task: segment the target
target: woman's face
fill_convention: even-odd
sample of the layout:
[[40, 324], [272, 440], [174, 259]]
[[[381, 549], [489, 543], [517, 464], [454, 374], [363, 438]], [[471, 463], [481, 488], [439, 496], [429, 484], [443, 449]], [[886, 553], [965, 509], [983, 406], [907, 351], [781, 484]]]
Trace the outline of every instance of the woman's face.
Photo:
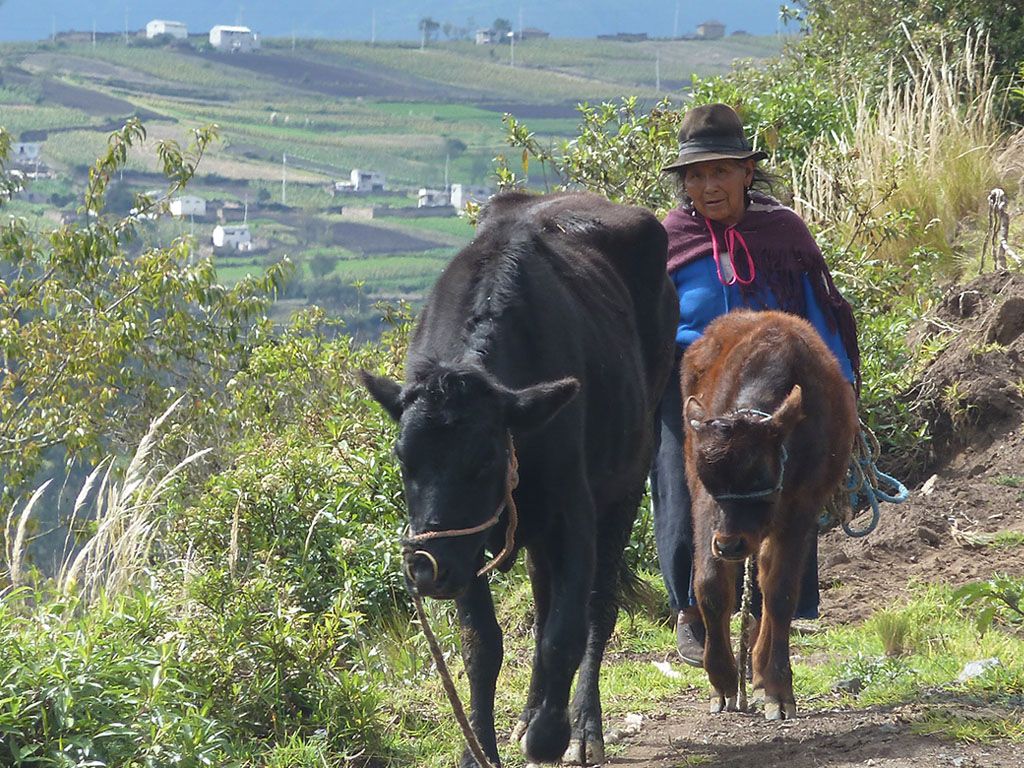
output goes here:
[[745, 193], [753, 178], [754, 160], [719, 159], [700, 162], [686, 166], [684, 170], [684, 187], [696, 210], [706, 218], [722, 223], [727, 226], [737, 224], [745, 214]]

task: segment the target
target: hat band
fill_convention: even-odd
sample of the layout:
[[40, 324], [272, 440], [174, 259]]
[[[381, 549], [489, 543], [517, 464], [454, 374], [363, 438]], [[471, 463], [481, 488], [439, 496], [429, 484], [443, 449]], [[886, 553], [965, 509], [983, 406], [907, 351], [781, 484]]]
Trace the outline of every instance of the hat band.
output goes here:
[[753, 151], [752, 146], [747, 140], [738, 137], [734, 138], [722, 137], [711, 140], [693, 139], [683, 142], [679, 146], [680, 153], [706, 152], [739, 151], [749, 152]]

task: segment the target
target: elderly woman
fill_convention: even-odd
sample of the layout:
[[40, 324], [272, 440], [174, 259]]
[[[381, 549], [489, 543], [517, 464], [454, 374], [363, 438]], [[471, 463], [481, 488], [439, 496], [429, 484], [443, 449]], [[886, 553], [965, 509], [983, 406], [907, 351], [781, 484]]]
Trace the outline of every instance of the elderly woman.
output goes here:
[[[668, 271], [678, 292], [680, 309], [676, 370], [660, 403], [659, 439], [651, 475], [655, 530], [660, 566], [676, 621], [677, 648], [683, 662], [702, 666], [704, 629], [691, 587], [693, 536], [689, 497], [683, 463], [679, 359], [714, 318], [735, 308], [776, 309], [799, 315], [811, 322], [836, 356], [847, 379], [859, 388], [859, 355], [852, 309], [835, 287], [819, 248], [801, 218], [791, 209], [754, 187], [771, 187], [767, 177], [755, 164], [768, 155], [751, 147], [737, 113], [724, 103], [694, 107], [685, 114], [679, 131], [679, 157], [662, 170], [675, 176], [682, 203], [663, 220], [669, 236]], [[796, 618], [818, 617], [817, 548], [815, 543], [802, 580]]]

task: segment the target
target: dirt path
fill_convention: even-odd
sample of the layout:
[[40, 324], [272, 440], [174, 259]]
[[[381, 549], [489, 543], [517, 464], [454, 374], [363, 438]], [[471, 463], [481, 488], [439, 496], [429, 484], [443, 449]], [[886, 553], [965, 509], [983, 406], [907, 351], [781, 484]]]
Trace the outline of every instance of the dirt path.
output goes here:
[[[1019, 768], [1024, 762], [1024, 751], [1018, 744], [985, 745], [952, 743], [935, 737], [915, 734], [910, 726], [932, 705], [927, 701], [891, 707], [850, 710], [831, 708], [828, 701], [807, 702], [809, 709], [793, 721], [766, 722], [759, 713], [714, 715], [707, 714], [702, 691], [695, 690], [667, 703], [663, 710], [647, 718], [639, 734], [631, 738], [624, 753], [605, 762], [606, 766], [632, 766], [636, 768], [687, 768], [706, 764], [718, 768], [810, 768], [820, 766], [875, 766], [879, 768], [941, 767], [960, 768]], [[970, 713], [973, 707], [966, 703], [963, 711]]]

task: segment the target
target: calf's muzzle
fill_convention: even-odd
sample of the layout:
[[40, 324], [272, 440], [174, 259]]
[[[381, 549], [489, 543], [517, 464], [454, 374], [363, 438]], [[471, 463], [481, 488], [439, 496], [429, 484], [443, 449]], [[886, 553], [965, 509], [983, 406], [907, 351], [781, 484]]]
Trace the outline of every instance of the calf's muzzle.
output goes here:
[[749, 555], [747, 540], [741, 535], [729, 535], [717, 533], [712, 537], [712, 552], [715, 557], [725, 560], [743, 560]]

